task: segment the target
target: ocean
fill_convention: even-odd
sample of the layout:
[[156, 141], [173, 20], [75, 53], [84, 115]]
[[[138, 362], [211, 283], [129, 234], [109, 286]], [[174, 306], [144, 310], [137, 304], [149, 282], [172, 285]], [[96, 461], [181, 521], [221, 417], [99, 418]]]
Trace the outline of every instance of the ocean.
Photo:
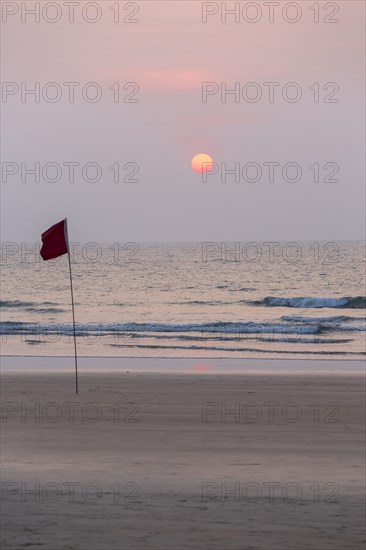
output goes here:
[[[73, 243], [71, 256], [74, 293], [78, 352], [82, 356], [229, 358], [339, 358], [362, 359], [365, 355], [365, 242], [359, 242], [212, 242], [208, 243], [110, 243]], [[68, 356], [73, 354], [72, 321], [68, 256], [44, 263], [38, 253], [38, 245], [5, 243], [2, 252], [2, 301], [1, 334], [3, 355]]]

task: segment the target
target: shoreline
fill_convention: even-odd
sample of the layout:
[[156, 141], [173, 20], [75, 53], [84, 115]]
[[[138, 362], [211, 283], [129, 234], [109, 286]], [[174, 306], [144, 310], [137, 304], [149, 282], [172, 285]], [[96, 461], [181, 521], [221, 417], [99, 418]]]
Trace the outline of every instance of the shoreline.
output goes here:
[[[340, 375], [347, 375], [364, 376], [366, 372], [366, 363], [362, 360], [357, 360], [290, 358], [279, 359], [275, 358], [236, 359], [230, 358], [213, 358], [207, 357], [191, 358], [124, 357], [78, 356], [79, 375], [83, 372], [93, 372], [99, 368], [101, 373], [127, 371], [166, 374], [202, 374], [206, 375], [257, 374], [285, 374]], [[74, 356], [11, 356], [1, 355], [0, 360], [0, 371], [4, 374], [18, 372], [46, 372], [51, 374], [57, 372], [64, 373], [73, 371], [74, 365]], [[51, 371], [49, 364], [51, 360], [52, 364]]]

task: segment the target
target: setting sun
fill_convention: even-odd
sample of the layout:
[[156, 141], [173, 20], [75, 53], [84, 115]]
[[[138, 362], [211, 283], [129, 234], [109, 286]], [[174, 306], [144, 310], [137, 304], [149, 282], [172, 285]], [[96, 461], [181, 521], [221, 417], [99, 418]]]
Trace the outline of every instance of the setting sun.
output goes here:
[[213, 169], [213, 160], [209, 155], [201, 153], [193, 157], [191, 164], [193, 170], [198, 173], [202, 174], [203, 173], [211, 172]]

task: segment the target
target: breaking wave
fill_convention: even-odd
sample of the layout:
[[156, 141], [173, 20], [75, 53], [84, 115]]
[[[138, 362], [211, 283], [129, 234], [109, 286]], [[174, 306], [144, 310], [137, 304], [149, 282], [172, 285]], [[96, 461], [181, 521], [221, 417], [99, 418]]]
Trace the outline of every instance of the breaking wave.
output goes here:
[[357, 296], [355, 297], [329, 298], [325, 297], [295, 297], [291, 298], [281, 297], [266, 297], [262, 300], [247, 302], [253, 305], [268, 307], [279, 307], [302, 308], [337, 308], [346, 309], [350, 308], [355, 309], [362, 309], [366, 308], [366, 297], [362, 296]]

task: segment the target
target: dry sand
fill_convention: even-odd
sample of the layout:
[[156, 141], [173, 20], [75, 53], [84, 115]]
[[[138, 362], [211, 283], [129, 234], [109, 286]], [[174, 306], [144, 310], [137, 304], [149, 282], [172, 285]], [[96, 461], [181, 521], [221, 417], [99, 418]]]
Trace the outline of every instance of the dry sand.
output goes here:
[[361, 364], [356, 362], [210, 361], [210, 365], [166, 360], [82, 360], [80, 367], [80, 395], [73, 394], [73, 374], [69, 359], [9, 358], [3, 359], [2, 390], [2, 549], [89, 550], [209, 550], [348, 550], [360, 550], [365, 547], [364, 496], [364, 387]]

